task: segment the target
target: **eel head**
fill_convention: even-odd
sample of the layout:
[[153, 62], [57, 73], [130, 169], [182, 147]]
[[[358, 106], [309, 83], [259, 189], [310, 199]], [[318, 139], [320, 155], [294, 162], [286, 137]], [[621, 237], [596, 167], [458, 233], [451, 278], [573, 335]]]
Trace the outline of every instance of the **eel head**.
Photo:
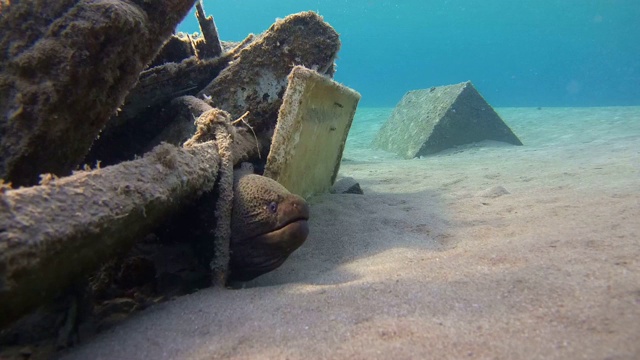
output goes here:
[[247, 281], [277, 268], [285, 261], [290, 254], [303, 244], [309, 233], [308, 221], [309, 217], [309, 207], [305, 200], [299, 196], [291, 193], [280, 184], [272, 179], [263, 176], [252, 174], [237, 175], [234, 184], [234, 194], [231, 226], [232, 230], [230, 248], [231, 253], [230, 266], [230, 280]]

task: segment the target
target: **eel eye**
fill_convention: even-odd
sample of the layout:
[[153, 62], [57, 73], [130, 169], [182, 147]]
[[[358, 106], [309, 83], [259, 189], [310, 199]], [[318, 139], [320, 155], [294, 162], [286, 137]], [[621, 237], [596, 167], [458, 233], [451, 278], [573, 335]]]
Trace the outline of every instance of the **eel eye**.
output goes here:
[[272, 213], [276, 213], [278, 208], [278, 204], [275, 202], [270, 202], [267, 207], [268, 210]]

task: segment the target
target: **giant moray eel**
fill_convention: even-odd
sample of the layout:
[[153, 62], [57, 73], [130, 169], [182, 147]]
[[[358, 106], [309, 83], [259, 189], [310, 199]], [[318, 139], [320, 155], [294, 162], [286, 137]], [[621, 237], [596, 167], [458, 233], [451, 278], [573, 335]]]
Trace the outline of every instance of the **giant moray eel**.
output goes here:
[[305, 200], [299, 196], [291, 193], [280, 184], [272, 179], [252, 173], [252, 169], [246, 167], [234, 173], [234, 191], [233, 208], [231, 221], [230, 266], [230, 280], [247, 281], [280, 267], [290, 254], [303, 244], [307, 237], [309, 230], [308, 224], [309, 208]]

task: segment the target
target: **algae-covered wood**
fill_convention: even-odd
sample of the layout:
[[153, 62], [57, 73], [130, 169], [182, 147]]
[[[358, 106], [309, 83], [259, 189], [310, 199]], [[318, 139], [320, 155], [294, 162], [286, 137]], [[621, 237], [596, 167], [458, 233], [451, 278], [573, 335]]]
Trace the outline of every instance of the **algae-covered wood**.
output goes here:
[[265, 32], [248, 45], [229, 66], [198, 94], [198, 98], [209, 98], [212, 106], [229, 112], [235, 119], [250, 111], [245, 120], [258, 132], [268, 132], [274, 128], [287, 84], [287, 77], [295, 65], [302, 65], [328, 75], [332, 75], [334, 62], [340, 47], [339, 34], [315, 12], [301, 12], [277, 21]]
[[135, 2], [121, 1], [71, 1], [67, 0], [47, 1], [28, 0], [8, 3], [2, 10], [0, 21], [0, 177], [17, 185], [32, 185], [37, 183], [41, 173], [53, 173], [60, 176], [67, 175], [80, 164], [101, 129], [122, 103], [127, 93], [135, 84], [141, 71], [153, 58], [164, 42], [193, 5], [194, 0], [167, 0]]
[[[230, 128], [228, 114], [214, 109], [201, 116], [198, 133], [182, 148], [163, 143], [142, 158], [99, 169], [77, 172], [71, 176], [60, 178], [51, 177], [38, 186], [15, 189], [0, 188], [0, 328], [36, 306], [45, 302], [79, 278], [90, 273], [105, 260], [117, 252], [126, 251], [131, 244], [187, 204], [213, 188], [217, 183], [220, 188], [222, 167], [229, 167], [226, 161], [238, 163], [257, 151], [253, 135], [243, 130], [232, 130], [233, 134], [220, 133], [217, 128]], [[229, 141], [232, 135], [234, 142], [225, 150], [220, 143]], [[229, 208], [230, 199], [219, 194]]]

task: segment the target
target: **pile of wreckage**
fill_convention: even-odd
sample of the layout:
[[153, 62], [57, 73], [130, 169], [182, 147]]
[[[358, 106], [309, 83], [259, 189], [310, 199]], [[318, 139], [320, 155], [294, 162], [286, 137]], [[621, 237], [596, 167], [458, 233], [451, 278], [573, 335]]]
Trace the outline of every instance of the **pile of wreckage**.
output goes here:
[[[49, 352], [76, 342], [151, 304], [209, 286], [229, 286], [239, 251], [233, 252], [237, 206], [239, 173], [248, 169], [282, 185], [282, 189], [302, 198], [329, 190], [362, 193], [354, 179], [346, 178], [335, 184], [345, 143], [361, 95], [333, 81], [340, 35], [315, 12], [301, 12], [277, 21], [266, 32], [237, 43], [221, 42], [212, 17], [206, 17], [201, 3], [194, 0], [162, 0], [151, 2], [117, 2], [106, 0], [0, 1], [0, 344], [18, 351], [0, 356], [30, 357], [33, 351], [20, 346], [44, 343]], [[429, 155], [450, 148], [487, 139], [523, 145], [470, 82], [407, 92], [370, 145], [408, 159]], [[194, 5], [202, 35], [174, 34], [175, 28]], [[245, 280], [265, 272], [263, 268], [238, 277]], [[270, 260], [269, 272], [300, 244], [299, 240], [278, 263]], [[308, 206], [301, 199], [299, 203], [308, 218]]]
[[[316, 13], [304, 12], [279, 20], [260, 36], [251, 35], [239, 43], [220, 42], [212, 17], [206, 17], [200, 3], [195, 4], [202, 35], [173, 34], [176, 27], [194, 5], [194, 0], [163, 0], [151, 2], [80, 1], [58, 0], [49, 2], [0, 0], [0, 233], [0, 330], [0, 344], [32, 343], [42, 338], [58, 337], [57, 346], [66, 346], [81, 334], [83, 319], [98, 317], [104, 324], [152, 303], [207, 286], [226, 284], [229, 255], [229, 224], [234, 166], [250, 161], [258, 171], [304, 197], [327, 190], [335, 180], [346, 138], [361, 95], [333, 81], [334, 62], [340, 47], [339, 34]], [[213, 257], [202, 263], [185, 233], [202, 233], [214, 247]], [[27, 328], [34, 316], [51, 326]]]

